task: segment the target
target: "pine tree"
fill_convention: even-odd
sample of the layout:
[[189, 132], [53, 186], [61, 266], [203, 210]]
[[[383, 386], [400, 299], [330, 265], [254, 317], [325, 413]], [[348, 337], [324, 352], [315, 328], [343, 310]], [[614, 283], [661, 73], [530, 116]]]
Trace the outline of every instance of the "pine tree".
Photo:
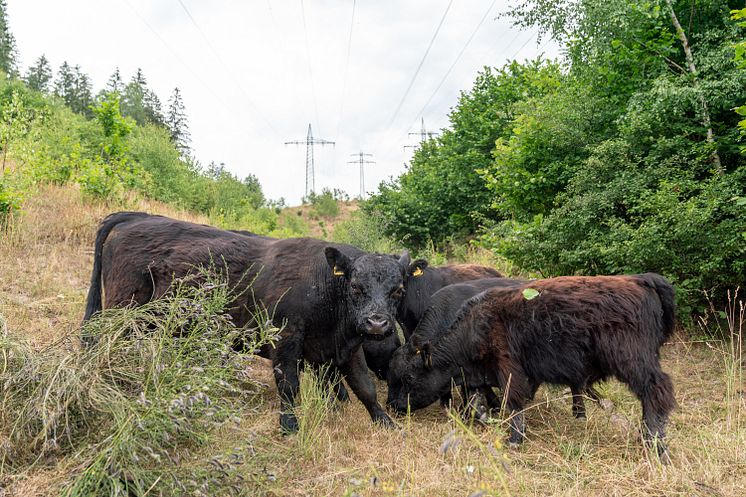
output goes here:
[[90, 117], [92, 116], [91, 106], [93, 102], [92, 93], [92, 85], [88, 76], [81, 71], [80, 67], [76, 65], [73, 71], [74, 75], [74, 97], [72, 101], [71, 107], [74, 112]]
[[15, 39], [10, 30], [7, 19], [7, 8], [5, 0], [0, 0], [0, 69], [7, 74], [12, 76], [16, 74], [17, 51]]
[[143, 98], [143, 108], [145, 115], [147, 121], [155, 125], [163, 126], [165, 120], [163, 114], [162, 105], [158, 96], [151, 90], [146, 88]]
[[114, 93], [121, 94], [124, 88], [123, 82], [121, 76], [118, 66], [107, 82], [105, 89], [105, 93]]
[[71, 106], [75, 96], [75, 76], [73, 70], [65, 60], [58, 70], [57, 78], [54, 84], [54, 94], [61, 99], [66, 105]]
[[166, 125], [170, 133], [172, 141], [183, 156], [187, 156], [190, 151], [190, 136], [185, 109], [179, 87], [174, 89], [169, 101], [168, 110], [166, 118]]
[[30, 88], [44, 93], [48, 93], [50, 89], [50, 83], [52, 79], [52, 69], [50, 64], [45, 55], [41, 55], [37, 60], [33, 66], [29, 67], [25, 79], [25, 81]]

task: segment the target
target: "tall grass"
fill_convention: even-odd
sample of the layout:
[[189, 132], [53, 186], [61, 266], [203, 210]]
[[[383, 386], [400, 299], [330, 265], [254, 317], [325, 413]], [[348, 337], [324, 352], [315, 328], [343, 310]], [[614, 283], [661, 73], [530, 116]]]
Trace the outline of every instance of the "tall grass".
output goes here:
[[305, 456], [312, 455], [322, 435], [322, 425], [327, 418], [334, 400], [333, 388], [329, 388], [330, 384], [326, 379], [328, 378], [332, 383], [341, 380], [338, 376], [329, 370], [330, 365], [323, 365], [317, 370], [306, 368], [301, 378], [300, 385], [300, 401], [294, 410], [299, 423], [296, 443], [301, 454]]
[[[224, 480], [199, 478], [179, 464], [185, 450], [205, 443], [215, 428], [235, 419], [249, 406], [260, 385], [246, 374], [249, 357], [233, 350], [232, 345], [253, 331], [234, 327], [226, 311], [234, 296], [222, 279], [205, 274], [197, 282], [177, 281], [171, 295], [136, 308], [106, 310], [83, 326], [82, 333], [93, 339], [90, 348], [79, 347], [77, 334], [69, 334], [40, 352], [33, 351], [24, 340], [4, 333], [1, 339], [2, 369], [0, 373], [0, 427], [8, 438], [1, 456], [0, 477], [61, 457], [72, 457], [78, 468], [65, 485], [65, 496], [132, 495], [228, 494], [226, 489], [210, 489]], [[258, 349], [272, 332], [254, 338], [249, 349]]]

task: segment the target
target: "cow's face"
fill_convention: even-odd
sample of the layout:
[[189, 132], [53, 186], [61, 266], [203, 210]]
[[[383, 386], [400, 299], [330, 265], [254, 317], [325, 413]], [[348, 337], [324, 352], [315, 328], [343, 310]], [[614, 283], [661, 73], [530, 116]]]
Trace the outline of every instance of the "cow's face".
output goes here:
[[335, 277], [343, 278], [343, 286], [349, 309], [357, 331], [367, 338], [381, 340], [395, 332], [395, 322], [396, 310], [405, 293], [404, 282], [405, 274], [410, 262], [410, 258], [406, 250], [398, 260], [385, 255], [367, 254], [351, 259], [334, 247], [326, 247], [325, 252], [327, 261]]
[[428, 345], [423, 349], [417, 348], [410, 342], [396, 351], [389, 364], [387, 404], [395, 411], [399, 413], [405, 413], [409, 409], [413, 411], [426, 407], [448, 392], [451, 378], [449, 371], [432, 367], [432, 360]]

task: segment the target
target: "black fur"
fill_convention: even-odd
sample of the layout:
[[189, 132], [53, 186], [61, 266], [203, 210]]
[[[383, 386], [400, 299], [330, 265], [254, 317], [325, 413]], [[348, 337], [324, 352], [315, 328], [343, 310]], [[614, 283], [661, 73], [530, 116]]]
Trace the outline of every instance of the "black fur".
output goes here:
[[489, 278], [499, 278], [503, 276], [491, 267], [469, 264], [460, 264], [431, 267], [422, 258], [412, 262], [408, 271], [406, 284], [407, 292], [398, 309], [398, 320], [403, 329], [406, 341], [411, 336], [420, 321], [431, 304], [431, 298], [439, 290], [449, 285], [473, 280]]
[[292, 409], [299, 385], [298, 370], [301, 360], [310, 364], [334, 363], [374, 420], [391, 427], [393, 423], [377, 402], [375, 386], [369, 376], [361, 345], [366, 338], [381, 338], [393, 332], [397, 307], [403, 293], [404, 275], [411, 261], [406, 252], [397, 260], [388, 256], [366, 253], [350, 245], [334, 244], [309, 238], [280, 240], [230, 232], [207, 226], [139, 213], [116, 213], [104, 219], [97, 235], [92, 283], [88, 298], [93, 312], [101, 307], [101, 287], [105, 290], [105, 308], [141, 304], [169, 292], [173, 280], [191, 273], [195, 266], [214, 264], [217, 269], [223, 271], [239, 296], [230, 312], [236, 325], [241, 326], [251, 323], [256, 303], [268, 308], [278, 326], [284, 326], [281, 338], [273, 349], [263, 351], [272, 357], [277, 386], [281, 399], [281, 427], [287, 431], [294, 431], [298, 427]]
[[[521, 286], [525, 281], [505, 278], [486, 278], [448, 285], [435, 292], [430, 299], [431, 304], [422, 317], [407, 343], [395, 352], [389, 364], [388, 385], [388, 403], [397, 397], [401, 386], [401, 378], [407, 369], [408, 363], [416, 359], [423, 344], [440, 339], [443, 333], [448, 331], [456, 318], [461, 307], [468, 299], [487, 289], [497, 287], [514, 287]], [[495, 396], [490, 387], [485, 387], [482, 392], [490, 407], [499, 407], [499, 401]], [[448, 405], [451, 400], [451, 393], [449, 388], [447, 394], [440, 398], [443, 405]], [[464, 398], [468, 399], [472, 394], [468, 389], [469, 381], [463, 384], [464, 390]], [[454, 383], [461, 384], [464, 378], [456, 378]]]

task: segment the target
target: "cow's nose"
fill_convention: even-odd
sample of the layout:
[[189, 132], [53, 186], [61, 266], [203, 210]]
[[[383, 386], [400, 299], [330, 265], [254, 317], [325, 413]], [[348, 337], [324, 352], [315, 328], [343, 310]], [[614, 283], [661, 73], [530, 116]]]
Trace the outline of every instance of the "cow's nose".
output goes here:
[[388, 319], [384, 316], [378, 314], [374, 314], [367, 318], [367, 324], [371, 330], [384, 330], [388, 327], [389, 323]]

